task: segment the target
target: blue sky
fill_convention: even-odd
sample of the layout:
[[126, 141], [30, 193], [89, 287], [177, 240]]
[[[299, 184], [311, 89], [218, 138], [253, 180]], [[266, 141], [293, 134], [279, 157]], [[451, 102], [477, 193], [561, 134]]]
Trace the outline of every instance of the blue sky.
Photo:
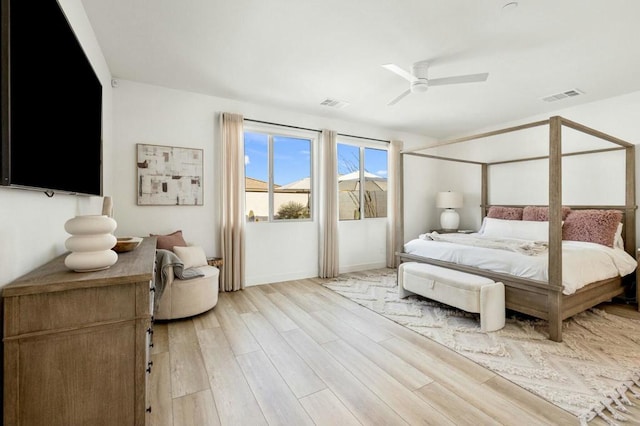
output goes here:
[[[309, 141], [304, 139], [280, 136], [274, 136], [274, 180], [277, 185], [284, 185], [310, 176], [310, 160], [311, 154]], [[268, 136], [264, 134], [245, 132], [245, 160], [246, 176], [268, 182]], [[381, 150], [366, 148], [365, 153], [365, 170], [382, 177], [387, 177], [387, 154], [386, 150]], [[339, 144], [338, 149], [338, 174], [344, 174], [358, 169], [358, 152], [359, 148], [351, 145]]]

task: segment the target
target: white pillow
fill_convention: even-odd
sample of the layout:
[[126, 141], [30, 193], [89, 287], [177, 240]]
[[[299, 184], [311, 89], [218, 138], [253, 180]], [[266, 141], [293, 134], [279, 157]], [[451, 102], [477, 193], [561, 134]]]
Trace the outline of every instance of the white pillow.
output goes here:
[[196, 246], [189, 246], [185, 247], [175, 246], [173, 249], [174, 253], [181, 259], [184, 264], [185, 269], [193, 267], [205, 266], [208, 264], [205, 252], [202, 247]]
[[622, 232], [623, 224], [619, 222], [616, 232], [614, 236], [614, 242], [613, 246], [614, 248], [618, 248], [624, 250], [624, 241], [622, 236]]
[[548, 241], [549, 223], [545, 221], [507, 220], [486, 217], [484, 223], [484, 227], [482, 235], [495, 238], [513, 238], [534, 241]]
[[487, 217], [485, 216], [482, 221], [482, 223], [480, 228], [478, 232], [480, 234], [484, 234], [484, 230], [486, 222]]

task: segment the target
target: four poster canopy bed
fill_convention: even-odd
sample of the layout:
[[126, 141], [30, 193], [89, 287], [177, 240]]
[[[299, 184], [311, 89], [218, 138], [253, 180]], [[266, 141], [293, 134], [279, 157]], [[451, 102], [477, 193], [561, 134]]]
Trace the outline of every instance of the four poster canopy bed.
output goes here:
[[[401, 152], [401, 165], [404, 169], [406, 155], [424, 157], [441, 161], [453, 161], [478, 165], [481, 169], [480, 208], [484, 226], [474, 237], [460, 234], [424, 234], [404, 244], [400, 241], [396, 248], [400, 262], [419, 262], [443, 267], [487, 278], [505, 285], [505, 308], [548, 321], [550, 340], [562, 341], [562, 320], [622, 294], [632, 284], [637, 265], [636, 257], [635, 145], [558, 116], [550, 119], [444, 142], [427, 147]], [[624, 158], [624, 205], [562, 205], [562, 172], [563, 158], [585, 155], [597, 155], [620, 150]], [[491, 166], [548, 160], [548, 205], [489, 205], [489, 180]], [[493, 138], [505, 140], [515, 132], [548, 126], [548, 150], [546, 154], [498, 161], [477, 161], [441, 155], [442, 151], [456, 144], [482, 139], [488, 143]], [[586, 143], [586, 150], [580, 143], [563, 153], [563, 134], [598, 141], [597, 149]], [[598, 227], [607, 227], [607, 239], [602, 242], [603, 232]], [[463, 152], [473, 153], [471, 148]], [[425, 153], [436, 150], [435, 154]]]

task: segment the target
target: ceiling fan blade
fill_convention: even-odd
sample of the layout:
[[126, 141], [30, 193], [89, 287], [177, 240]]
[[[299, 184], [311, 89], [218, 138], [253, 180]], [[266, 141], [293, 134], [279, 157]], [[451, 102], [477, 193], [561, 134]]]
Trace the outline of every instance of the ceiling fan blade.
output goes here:
[[397, 97], [390, 102], [389, 101], [388, 106], [393, 106], [405, 97], [411, 93], [411, 90], [409, 89], [407, 90]]
[[434, 79], [428, 79], [428, 86], [434, 86], [465, 83], [482, 82], [487, 80], [489, 73], [481, 73], [479, 74], [474, 74], [457, 76], [440, 78]]
[[402, 77], [410, 82], [412, 82], [416, 79], [412, 74], [405, 70], [394, 64], [383, 64], [382, 67]]

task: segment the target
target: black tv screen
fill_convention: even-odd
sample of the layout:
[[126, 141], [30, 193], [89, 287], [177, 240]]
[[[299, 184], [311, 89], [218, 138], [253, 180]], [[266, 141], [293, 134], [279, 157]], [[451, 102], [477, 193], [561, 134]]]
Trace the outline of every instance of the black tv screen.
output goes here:
[[1, 184], [48, 191], [102, 196], [102, 86], [57, 0], [40, 0], [33, 2], [22, 0], [0, 0], [2, 4], [2, 68], [2, 117]]

